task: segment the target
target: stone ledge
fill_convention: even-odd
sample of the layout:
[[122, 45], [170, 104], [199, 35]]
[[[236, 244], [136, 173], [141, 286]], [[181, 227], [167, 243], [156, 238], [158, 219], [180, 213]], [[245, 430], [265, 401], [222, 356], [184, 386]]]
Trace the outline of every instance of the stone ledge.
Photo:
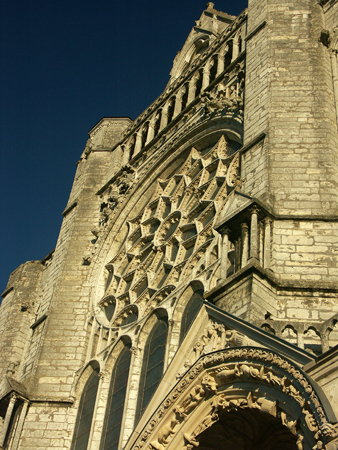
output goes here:
[[318, 291], [334, 293], [338, 293], [338, 288], [337, 283], [298, 281], [294, 281], [279, 280], [270, 269], [264, 269], [257, 262], [252, 262], [223, 281], [217, 286], [208, 292], [205, 293], [205, 298], [210, 301], [216, 302], [223, 293], [232, 287], [232, 286], [246, 278], [253, 275], [254, 273], [266, 280], [272, 285], [278, 289], [285, 290], [312, 291], [310, 292]]
[[242, 154], [249, 150], [250, 149], [262, 140], [267, 136], [267, 134], [266, 132], [262, 132], [250, 141], [249, 143], [245, 145], [239, 150], [241, 154]]
[[70, 206], [66, 207], [64, 211], [62, 212], [62, 216], [65, 217], [72, 209], [76, 207], [78, 203], [76, 202], [78, 201], [74, 201]]
[[5, 290], [1, 295], [2, 298], [6, 298], [4, 297], [9, 294], [14, 288], [12, 285], [11, 287], [10, 287], [6, 289]]
[[38, 325], [39, 325], [48, 317], [47, 314], [43, 314], [40, 318], [35, 321], [30, 327], [33, 331]]
[[256, 34], [263, 28], [265, 27], [267, 23], [265, 19], [261, 24], [260, 24], [251, 32], [244, 38], [244, 41], [247, 42]]

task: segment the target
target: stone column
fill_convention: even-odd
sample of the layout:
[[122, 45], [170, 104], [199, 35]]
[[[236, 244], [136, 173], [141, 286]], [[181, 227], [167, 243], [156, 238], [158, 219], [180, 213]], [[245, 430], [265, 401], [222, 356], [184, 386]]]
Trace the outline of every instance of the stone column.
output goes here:
[[304, 349], [304, 330], [298, 330], [297, 335], [297, 346], [302, 349]]
[[94, 318], [92, 320], [92, 324], [88, 323], [88, 326], [92, 325], [91, 326], [90, 335], [88, 344], [86, 357], [86, 361], [88, 361], [91, 359], [93, 351], [93, 347], [95, 336], [97, 329], [97, 323], [94, 316]]
[[121, 448], [125, 448], [124, 447], [134, 428], [135, 417], [135, 413], [137, 405], [138, 392], [140, 381], [140, 375], [142, 368], [142, 359], [143, 353], [140, 347], [133, 346], [131, 349], [131, 357], [129, 374], [124, 407], [124, 411], [123, 413], [124, 419], [122, 422], [120, 434], [120, 442]]
[[136, 139], [134, 155], [136, 155], [141, 151], [142, 145], [142, 132], [140, 128], [137, 132]]
[[264, 222], [259, 222], [258, 226], [259, 232], [258, 231], [259, 239], [259, 262], [262, 267], [264, 266]]
[[241, 236], [242, 246], [242, 257], [241, 266], [242, 268], [247, 265], [248, 261], [249, 248], [248, 235], [248, 226], [246, 223], [242, 223], [241, 226], [241, 232], [242, 238]]
[[173, 116], [174, 119], [181, 111], [182, 107], [182, 97], [185, 91], [185, 90], [184, 86], [180, 88], [176, 95], [175, 106]]
[[198, 72], [192, 76], [192, 77], [189, 82], [189, 87], [188, 96], [187, 105], [189, 104], [195, 99], [196, 85], [198, 77]]
[[156, 118], [156, 111], [151, 118], [149, 122], [147, 138], [145, 145], [147, 145], [154, 137], [154, 133]]
[[332, 76], [333, 80], [334, 98], [336, 113], [337, 127], [338, 125], [338, 77], [337, 56], [337, 50], [332, 50], [331, 52], [331, 56]]
[[234, 39], [233, 42], [232, 60], [231, 62], [232, 62], [238, 57], [239, 53], [239, 44], [240, 34], [237, 34]]
[[218, 77], [224, 70], [224, 54], [223, 52], [218, 54], [217, 67], [216, 77]]
[[227, 276], [228, 256], [229, 236], [230, 230], [226, 228], [222, 231], [222, 240], [221, 253], [220, 274], [220, 278], [225, 280]]
[[321, 335], [322, 353], [323, 353], [329, 350], [329, 330], [325, 330], [327, 331]]
[[29, 405], [29, 401], [28, 400], [24, 400], [23, 406], [20, 415], [15, 434], [11, 448], [11, 450], [17, 450], [23, 427], [25, 419]]
[[210, 82], [210, 65], [211, 59], [209, 59], [205, 64], [205, 65], [203, 68], [203, 74], [202, 87], [201, 91], [203, 91], [209, 86]]
[[269, 268], [270, 266], [271, 242], [271, 224], [272, 222], [270, 218], [265, 218], [264, 223], [264, 268]]
[[228, 51], [229, 50], [229, 46], [227, 44], [224, 49], [221, 49], [219, 54], [218, 57], [218, 63], [216, 77], [220, 75], [224, 70], [225, 69], [224, 65], [225, 55]]
[[129, 149], [129, 145], [123, 144], [122, 143], [121, 147], [123, 151], [122, 163], [121, 164], [122, 167], [128, 164], [129, 162], [129, 156], [130, 154]]
[[4, 421], [1, 429], [0, 436], [0, 449], [2, 449], [4, 444], [4, 443], [7, 433], [11, 417], [12, 417], [13, 409], [15, 405], [17, 398], [16, 394], [12, 394], [10, 398], [9, 405], [8, 405]]
[[253, 261], [259, 261], [258, 258], [258, 208], [254, 206], [251, 210], [251, 217], [250, 238], [250, 262]]
[[234, 270], [235, 272], [241, 268], [241, 240], [239, 237], [235, 242], [235, 263]]
[[162, 109], [161, 119], [159, 131], [160, 131], [166, 127], [168, 123], [168, 112], [169, 102], [167, 102]]
[[104, 329], [102, 325], [100, 325], [99, 328], [99, 335], [98, 339], [97, 350], [96, 352], [97, 354], [101, 352], [103, 345], [103, 335]]
[[175, 324], [174, 320], [172, 319], [168, 319], [168, 327], [167, 342], [165, 354], [163, 372], [164, 374], [166, 370], [172, 359], [173, 358], [176, 351], [176, 347], [174, 350], [172, 347], [172, 339], [173, 331]]

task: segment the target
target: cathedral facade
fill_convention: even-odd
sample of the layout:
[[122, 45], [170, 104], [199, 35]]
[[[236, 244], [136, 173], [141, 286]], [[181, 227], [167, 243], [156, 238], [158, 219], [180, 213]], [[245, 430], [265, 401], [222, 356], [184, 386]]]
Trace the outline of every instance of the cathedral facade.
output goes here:
[[163, 93], [134, 121], [124, 117], [104, 118], [89, 131], [89, 138], [79, 162], [56, 247], [44, 260], [25, 263], [11, 274], [0, 309], [0, 448], [11, 450], [155, 450], [191, 449], [338, 450], [338, 136], [338, 0], [249, 0], [248, 8], [237, 17], [217, 10], [209, 2], [175, 59], [169, 81]]

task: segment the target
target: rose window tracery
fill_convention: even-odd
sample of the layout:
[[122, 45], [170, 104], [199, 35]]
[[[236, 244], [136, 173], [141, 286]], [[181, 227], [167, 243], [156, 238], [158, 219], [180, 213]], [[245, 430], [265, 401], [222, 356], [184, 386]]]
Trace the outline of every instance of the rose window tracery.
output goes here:
[[[106, 266], [106, 292], [100, 304], [105, 311], [107, 320], [115, 326], [122, 325], [112, 317], [118, 317], [123, 308], [131, 304], [138, 304], [138, 314], [132, 316], [136, 321], [141, 314], [149, 311], [149, 300], [154, 299], [154, 307], [163, 299], [163, 291], [166, 295], [193, 277], [203, 277], [209, 288], [213, 287], [219, 277], [220, 235], [213, 229], [213, 225], [229, 194], [236, 185], [236, 180], [239, 176], [239, 164], [238, 143], [222, 136], [214, 146], [201, 150], [192, 147], [187, 158], [177, 172], [166, 180], [158, 179], [155, 191], [149, 202], [137, 216], [128, 221], [129, 231], [125, 242], [117, 254]], [[114, 303], [114, 315], [111, 314]]]

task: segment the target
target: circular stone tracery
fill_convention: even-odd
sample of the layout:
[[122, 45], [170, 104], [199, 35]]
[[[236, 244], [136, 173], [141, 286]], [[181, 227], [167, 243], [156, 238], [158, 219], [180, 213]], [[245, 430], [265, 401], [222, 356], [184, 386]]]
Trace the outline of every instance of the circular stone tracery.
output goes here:
[[[238, 168], [239, 155], [235, 151], [239, 144], [222, 136], [215, 146], [199, 151], [193, 147], [177, 173], [165, 180], [158, 179], [155, 191], [145, 208], [136, 217], [128, 221], [129, 231], [126, 241], [114, 258], [106, 266], [106, 292], [99, 304], [104, 305], [105, 298], [113, 296], [116, 300], [115, 318], [122, 309], [129, 304], [137, 303], [139, 312], [138, 319], [149, 307], [149, 300], [156, 297], [156, 293], [168, 286], [176, 288], [195, 277], [203, 277], [208, 289], [215, 285], [218, 277], [219, 257], [219, 234], [213, 229], [213, 225], [239, 175]], [[159, 304], [157, 300], [153, 304]]]

